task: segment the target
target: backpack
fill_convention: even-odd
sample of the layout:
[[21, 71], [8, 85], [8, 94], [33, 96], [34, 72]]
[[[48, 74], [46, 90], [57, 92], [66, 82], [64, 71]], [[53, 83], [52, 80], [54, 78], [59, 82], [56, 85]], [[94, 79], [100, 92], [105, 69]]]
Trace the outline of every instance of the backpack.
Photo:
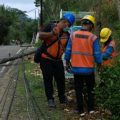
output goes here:
[[43, 52], [44, 52], [46, 46], [43, 42], [40, 47], [36, 49], [38, 50], [35, 51], [34, 58], [34, 62], [36, 63], [40, 63], [40, 57]]

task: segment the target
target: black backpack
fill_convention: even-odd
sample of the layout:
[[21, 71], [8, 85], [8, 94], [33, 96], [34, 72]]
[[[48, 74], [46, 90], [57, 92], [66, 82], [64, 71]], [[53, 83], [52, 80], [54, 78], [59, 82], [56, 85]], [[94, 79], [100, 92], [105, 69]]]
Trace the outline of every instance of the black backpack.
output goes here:
[[34, 58], [34, 62], [36, 63], [40, 63], [40, 59], [41, 55], [44, 51], [46, 46], [43, 42], [40, 47], [36, 49], [38, 50], [35, 51]]

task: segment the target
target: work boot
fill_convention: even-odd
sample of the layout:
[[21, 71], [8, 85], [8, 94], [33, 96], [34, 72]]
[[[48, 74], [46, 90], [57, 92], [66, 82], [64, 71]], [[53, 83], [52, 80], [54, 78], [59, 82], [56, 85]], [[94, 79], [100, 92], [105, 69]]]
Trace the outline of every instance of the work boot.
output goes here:
[[48, 102], [48, 106], [52, 108], [52, 107], [55, 108], [56, 107], [55, 103], [53, 99], [49, 99]]

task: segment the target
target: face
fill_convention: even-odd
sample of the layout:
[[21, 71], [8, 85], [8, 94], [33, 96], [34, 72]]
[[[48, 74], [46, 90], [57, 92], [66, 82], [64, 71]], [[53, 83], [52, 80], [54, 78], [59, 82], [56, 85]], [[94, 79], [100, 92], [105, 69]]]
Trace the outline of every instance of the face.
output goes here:
[[62, 29], [70, 26], [70, 23], [66, 20], [62, 20], [56, 25], [58, 25], [60, 29]]
[[94, 30], [92, 24], [88, 24], [84, 25], [84, 23], [82, 26], [89, 31], [90, 31]]
[[88, 25], [88, 30], [91, 31], [93, 30], [93, 25], [91, 24]]

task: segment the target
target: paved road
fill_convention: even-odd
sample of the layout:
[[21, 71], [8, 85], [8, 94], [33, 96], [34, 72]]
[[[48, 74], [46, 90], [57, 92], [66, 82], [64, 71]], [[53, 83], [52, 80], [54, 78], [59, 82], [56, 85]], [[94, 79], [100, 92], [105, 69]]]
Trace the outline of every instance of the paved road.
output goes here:
[[[20, 52], [21, 49], [20, 46], [0, 46], [0, 59], [7, 58], [11, 57]], [[0, 76], [4, 73], [7, 68], [8, 67], [0, 65]], [[8, 62], [4, 64], [6, 64], [7, 65], [11, 63], [9, 62]]]
[[20, 48], [20, 46], [0, 46], [0, 59], [4, 58], [8, 58], [10, 55], [13, 56], [17, 53]]

